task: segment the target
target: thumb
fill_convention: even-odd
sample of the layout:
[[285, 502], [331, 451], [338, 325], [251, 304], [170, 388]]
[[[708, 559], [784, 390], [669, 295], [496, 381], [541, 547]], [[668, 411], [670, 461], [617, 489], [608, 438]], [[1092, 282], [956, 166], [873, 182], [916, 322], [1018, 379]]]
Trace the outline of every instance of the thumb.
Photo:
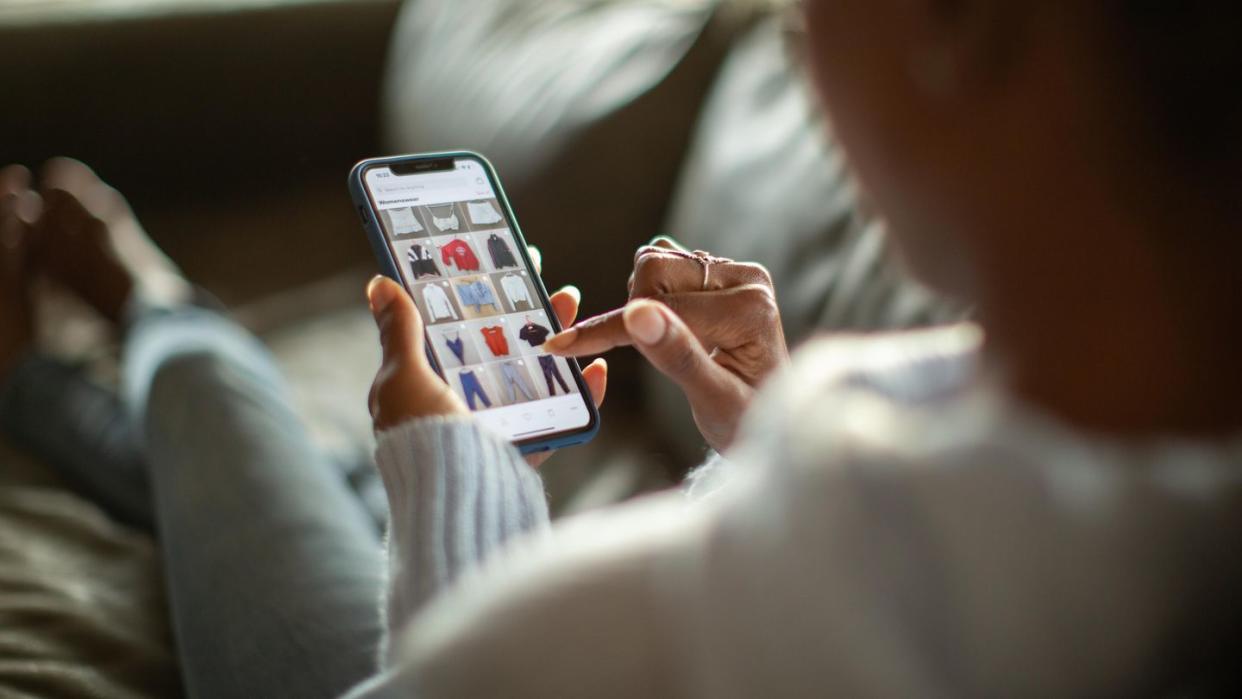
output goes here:
[[733, 377], [713, 361], [699, 341], [680, 318], [664, 304], [649, 300], [640, 300], [629, 303], [623, 313], [624, 324], [637, 349], [647, 358], [650, 363], [676, 383], [686, 394], [692, 404], [701, 405], [727, 397], [733, 392], [731, 384]]
[[368, 284], [367, 293], [370, 308], [379, 330], [385, 364], [396, 361], [404, 364], [412, 360], [419, 364], [425, 364], [424, 334], [422, 320], [413, 301], [403, 288], [389, 278], [377, 276]]

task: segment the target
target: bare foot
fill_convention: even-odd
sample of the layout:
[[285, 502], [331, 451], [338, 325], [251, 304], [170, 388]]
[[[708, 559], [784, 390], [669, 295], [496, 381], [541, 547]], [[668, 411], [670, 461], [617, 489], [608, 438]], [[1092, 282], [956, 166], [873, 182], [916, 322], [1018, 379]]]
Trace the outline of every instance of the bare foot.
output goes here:
[[10, 166], [0, 170], [0, 377], [7, 375], [13, 365], [33, 345], [34, 331], [29, 289], [30, 273], [29, 256], [30, 220], [37, 215], [37, 196], [29, 190], [30, 174], [23, 166]]
[[129, 299], [136, 292], [150, 302], [173, 305], [190, 301], [193, 290], [176, 267], [147, 236], [121, 194], [101, 180], [89, 167], [74, 159], [58, 158], [47, 162], [41, 176], [45, 208], [36, 230], [36, 246], [40, 262], [51, 275], [73, 290], [107, 319], [118, 323]]

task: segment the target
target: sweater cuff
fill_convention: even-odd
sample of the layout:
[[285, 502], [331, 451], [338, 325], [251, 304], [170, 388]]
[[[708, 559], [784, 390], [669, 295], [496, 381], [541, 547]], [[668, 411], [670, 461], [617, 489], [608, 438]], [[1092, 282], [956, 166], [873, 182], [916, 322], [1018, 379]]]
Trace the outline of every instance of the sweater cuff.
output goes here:
[[485, 430], [469, 417], [430, 417], [411, 421], [378, 434], [376, 459], [387, 493], [390, 508], [389, 545], [390, 571], [389, 626], [394, 632], [431, 598], [516, 535], [547, 526], [549, 518], [542, 480], [511, 444]]
[[709, 451], [706, 459], [702, 464], [691, 471], [684, 480], [682, 489], [687, 499], [695, 501], [707, 500], [717, 493], [720, 489], [730, 481], [733, 471], [732, 462], [722, 455], [714, 451]]

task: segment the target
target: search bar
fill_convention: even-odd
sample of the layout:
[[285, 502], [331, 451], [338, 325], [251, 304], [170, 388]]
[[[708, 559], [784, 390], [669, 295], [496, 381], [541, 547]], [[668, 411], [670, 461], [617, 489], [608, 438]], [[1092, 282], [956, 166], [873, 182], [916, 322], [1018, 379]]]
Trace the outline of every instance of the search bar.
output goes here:
[[426, 177], [414, 182], [399, 184], [382, 184], [375, 187], [380, 194], [399, 194], [423, 192], [448, 189], [464, 189], [470, 186], [469, 180], [464, 177]]

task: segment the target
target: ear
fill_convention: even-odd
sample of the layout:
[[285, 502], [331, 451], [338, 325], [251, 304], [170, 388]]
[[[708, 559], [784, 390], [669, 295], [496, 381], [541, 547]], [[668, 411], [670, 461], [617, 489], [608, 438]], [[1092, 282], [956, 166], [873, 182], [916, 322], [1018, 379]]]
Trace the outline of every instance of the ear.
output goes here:
[[917, 87], [929, 95], [944, 97], [960, 97], [975, 93], [992, 91], [1002, 85], [1021, 52], [1030, 5], [1023, 0], [910, 0], [924, 21], [920, 23], [924, 28], [912, 46], [909, 60], [911, 76]]

